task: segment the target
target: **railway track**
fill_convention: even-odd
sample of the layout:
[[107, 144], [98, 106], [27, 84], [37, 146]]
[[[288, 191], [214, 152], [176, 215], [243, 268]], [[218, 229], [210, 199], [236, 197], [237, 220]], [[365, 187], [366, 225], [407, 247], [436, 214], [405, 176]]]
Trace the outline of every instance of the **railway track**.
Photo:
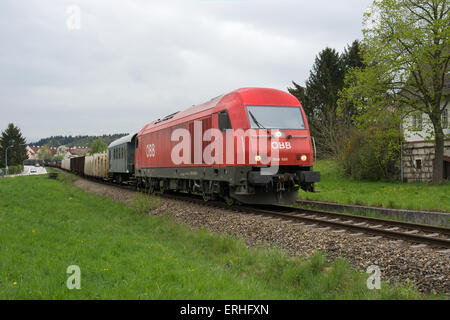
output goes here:
[[[318, 227], [323, 230], [330, 230], [333, 232], [351, 232], [351, 235], [358, 236], [366, 235], [370, 236], [375, 240], [382, 237], [400, 241], [405, 241], [410, 244], [413, 248], [419, 248], [429, 246], [437, 249], [441, 252], [450, 253], [450, 228], [383, 219], [339, 213], [276, 205], [268, 206], [244, 205], [232, 205], [230, 206], [223, 202], [217, 201], [209, 201], [205, 202], [200, 196], [190, 194], [178, 193], [158, 193], [158, 196], [165, 198], [188, 202], [250, 214], [257, 215], [279, 219], [313, 227]], [[107, 181], [103, 181], [95, 180], [95, 181], [128, 190], [133, 190], [138, 191], [134, 185], [120, 185]]]
[[275, 218], [311, 226], [321, 227], [322, 230], [331, 230], [334, 232], [340, 232], [349, 231], [354, 236], [367, 235], [371, 236], [375, 240], [382, 237], [410, 242], [412, 247], [417, 248], [428, 246], [436, 248], [445, 253], [450, 253], [450, 228], [449, 228], [404, 222], [361, 216], [297, 208], [286, 206], [257, 206], [237, 205], [229, 206], [224, 203], [216, 201], [206, 202], [200, 198], [176, 194], [162, 194], [161, 197], [205, 205], [219, 208], [230, 209], [235, 211]]

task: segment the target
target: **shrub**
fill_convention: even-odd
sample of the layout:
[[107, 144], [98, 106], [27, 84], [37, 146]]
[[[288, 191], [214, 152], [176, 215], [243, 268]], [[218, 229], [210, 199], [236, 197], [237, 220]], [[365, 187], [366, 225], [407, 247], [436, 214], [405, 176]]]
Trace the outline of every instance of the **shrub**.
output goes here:
[[135, 197], [133, 199], [131, 203], [131, 206], [135, 212], [136, 213], [142, 215], [148, 214], [148, 213], [156, 208], [159, 204], [159, 199], [155, 197], [146, 194], [138, 193], [137, 193]]
[[[16, 165], [14, 166], [8, 166], [8, 174], [18, 174], [22, 173], [24, 168], [23, 165]], [[4, 173], [6, 174], [6, 169], [4, 168], [0, 168], [3, 172]]]
[[374, 126], [361, 129], [355, 129], [351, 131], [342, 155], [341, 163], [347, 175], [359, 180], [369, 180], [374, 181], [382, 179], [389, 180], [398, 179], [400, 168], [400, 152], [401, 134], [399, 130], [388, 128], [385, 126]]

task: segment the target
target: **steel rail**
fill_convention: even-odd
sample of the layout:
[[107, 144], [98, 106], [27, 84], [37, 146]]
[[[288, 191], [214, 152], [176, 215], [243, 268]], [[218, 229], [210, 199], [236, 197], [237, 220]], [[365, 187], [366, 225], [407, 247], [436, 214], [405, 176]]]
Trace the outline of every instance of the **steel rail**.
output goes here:
[[315, 210], [292, 207], [286, 207], [287, 208], [293, 209], [297, 212], [307, 212], [313, 214], [319, 214], [341, 218], [350, 219], [372, 223], [379, 223], [388, 224], [391, 226], [395, 226], [407, 229], [411, 229], [413, 230], [419, 228], [420, 230], [433, 233], [436, 232], [441, 234], [450, 236], [450, 228], [445, 227], [422, 224], [408, 222], [395, 220], [377, 218], [364, 216], [339, 213], [332, 212], [319, 210]]
[[[430, 245], [436, 247], [450, 249], [450, 238], [439, 238], [437, 234], [445, 236], [450, 236], [450, 228], [419, 224], [377, 218], [330, 212], [275, 205], [266, 207], [245, 205], [229, 205], [220, 201], [204, 201], [199, 195], [182, 193], [155, 193], [157, 195], [164, 198], [188, 202], [214, 207], [236, 211], [281, 218], [292, 221], [300, 221], [335, 228], [343, 229], [400, 240], [405, 240], [411, 242]], [[102, 183], [131, 191], [143, 192], [145, 191], [139, 190], [133, 185], [121, 185], [104, 180], [94, 179], [89, 180]], [[419, 232], [434, 232], [433, 236], [398, 231], [388, 227], [392, 226]], [[363, 222], [363, 224], [354, 224], [357, 222]], [[339, 221], [343, 219], [348, 221]], [[374, 226], [369, 224], [378, 224]]]
[[[404, 240], [416, 243], [431, 245], [436, 247], [450, 249], [450, 238], [445, 239], [437, 237], [404, 232], [389, 229], [393, 226], [418, 231], [438, 233], [442, 235], [448, 235], [450, 231], [448, 228], [431, 226], [419, 224], [410, 223], [367, 217], [328, 212], [307, 210], [284, 206], [273, 206], [273, 210], [269, 209], [259, 208], [257, 206], [235, 205], [229, 206], [223, 202], [215, 201], [206, 202], [199, 198], [170, 194], [160, 194], [162, 197], [171, 199], [191, 202], [236, 211], [276, 217], [294, 221], [299, 221], [358, 232], [400, 240]], [[376, 223], [379, 226], [354, 225], [359, 221], [372, 224]], [[347, 222], [336, 220], [337, 216], [340, 219], [352, 220]], [[280, 212], [275, 209], [282, 209], [289, 212]], [[328, 214], [333, 220], [326, 219]], [[306, 212], [310, 214], [310, 216], [306, 215]]]

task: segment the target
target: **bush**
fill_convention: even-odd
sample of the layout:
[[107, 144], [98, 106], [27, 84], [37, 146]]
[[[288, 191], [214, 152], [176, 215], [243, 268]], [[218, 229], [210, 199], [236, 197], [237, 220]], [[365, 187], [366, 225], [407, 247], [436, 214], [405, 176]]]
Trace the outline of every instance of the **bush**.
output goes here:
[[[18, 174], [22, 173], [24, 168], [23, 165], [17, 165], [15, 166], [8, 166], [8, 174]], [[4, 174], [6, 174], [6, 170], [5, 168], [1, 168], [2, 172], [3, 170]]]
[[131, 203], [131, 206], [136, 213], [142, 215], [148, 214], [149, 212], [153, 210], [159, 205], [159, 201], [158, 198], [145, 194], [141, 193], [137, 193], [135, 197], [133, 199]]
[[400, 170], [400, 152], [401, 134], [398, 130], [394, 130], [383, 127], [371, 127], [369, 128], [352, 130], [346, 144], [342, 157], [341, 162], [347, 175], [355, 179], [376, 181], [381, 179], [390, 180], [398, 179]]

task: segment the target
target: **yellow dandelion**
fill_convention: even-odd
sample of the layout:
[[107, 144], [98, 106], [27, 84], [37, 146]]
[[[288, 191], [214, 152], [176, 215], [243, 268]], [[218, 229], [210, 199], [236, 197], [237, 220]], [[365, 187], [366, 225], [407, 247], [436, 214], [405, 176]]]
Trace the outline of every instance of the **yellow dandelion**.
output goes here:
[[14, 280], [13, 285], [17, 285], [17, 281], [16, 283]]
[[35, 229], [30, 230], [33, 232], [31, 233], [35, 233]]
[[102, 269], [105, 271], [109, 271], [109, 269], [107, 268]]
[[71, 196], [69, 199], [69, 200], [73, 200]]

